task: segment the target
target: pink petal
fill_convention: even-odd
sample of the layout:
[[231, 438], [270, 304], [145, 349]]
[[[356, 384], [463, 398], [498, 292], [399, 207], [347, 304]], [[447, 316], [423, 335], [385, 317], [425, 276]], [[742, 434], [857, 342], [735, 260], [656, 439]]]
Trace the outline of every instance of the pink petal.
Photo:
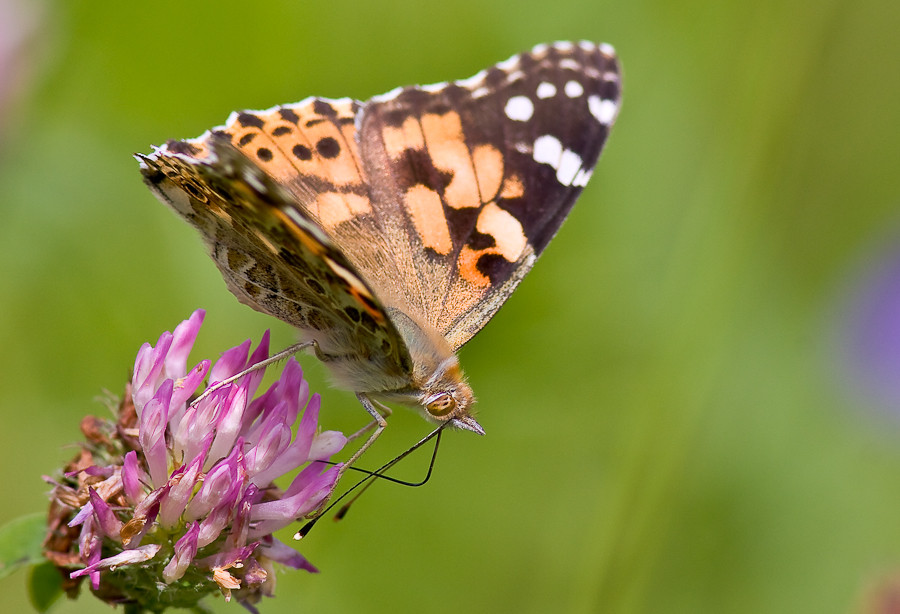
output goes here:
[[209, 380], [211, 384], [222, 381], [238, 373], [243, 370], [247, 362], [248, 352], [251, 344], [251, 340], [247, 340], [241, 344], [224, 352], [220, 358], [211, 368]]
[[171, 559], [162, 572], [163, 580], [168, 584], [182, 577], [190, 565], [196, 555], [198, 548], [198, 541], [199, 525], [196, 523], [190, 523], [186, 532], [176, 543], [174, 547], [174, 553]]
[[199, 309], [192, 313], [189, 318], [178, 325], [173, 332], [173, 340], [165, 359], [165, 377], [176, 380], [185, 376], [187, 360], [205, 316], [205, 310]]
[[157, 554], [161, 547], [159, 544], [151, 544], [127, 550], [113, 556], [102, 559], [85, 568], [71, 573], [69, 577], [74, 578], [89, 574], [94, 571], [105, 568], [115, 569], [120, 566], [144, 562], [151, 559]]

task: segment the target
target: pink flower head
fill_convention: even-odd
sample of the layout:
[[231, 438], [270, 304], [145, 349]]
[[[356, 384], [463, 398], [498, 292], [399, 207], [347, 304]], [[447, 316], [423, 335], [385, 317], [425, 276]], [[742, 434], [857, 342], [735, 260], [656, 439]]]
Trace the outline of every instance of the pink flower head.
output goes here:
[[[130, 397], [121, 404], [117, 443], [122, 453], [108, 456], [109, 463], [99, 463], [100, 451], [92, 453], [94, 464], [77, 467], [67, 475], [91, 482], [79, 510], [69, 516], [68, 527], [79, 532], [76, 554], [85, 567], [69, 574], [73, 579], [88, 576], [98, 594], [114, 594], [117, 601], [134, 601], [149, 610], [219, 590], [249, 604], [274, 591], [273, 561], [315, 572], [303, 557], [271, 535], [320, 507], [333, 489], [341, 466], [324, 462], [348, 441], [339, 431], [317, 432], [320, 397], [311, 393], [297, 361], [289, 359], [279, 380], [254, 399], [265, 369], [256, 369], [228, 384], [217, 384], [268, 358], [268, 332], [252, 354], [249, 341], [225, 352], [215, 364], [205, 360], [188, 369], [188, 357], [205, 315], [200, 309], [170, 333], [163, 333], [155, 345], [143, 344], [135, 361]], [[297, 474], [284, 492], [272, 482], [286, 473]], [[160, 587], [148, 604], [146, 586]], [[208, 374], [211, 383], [209, 395], [200, 386]], [[78, 493], [72, 488], [56, 496]]]

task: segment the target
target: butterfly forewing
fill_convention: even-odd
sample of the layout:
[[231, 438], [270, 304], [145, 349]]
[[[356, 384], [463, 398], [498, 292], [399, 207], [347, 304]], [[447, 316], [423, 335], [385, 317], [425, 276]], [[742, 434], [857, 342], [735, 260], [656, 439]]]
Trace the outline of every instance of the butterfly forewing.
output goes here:
[[[392, 250], [410, 251], [394, 259], [412, 263], [415, 273], [404, 276], [413, 282], [392, 289], [448, 339], [453, 350], [462, 345], [494, 315], [559, 228], [589, 178], [618, 109], [620, 90], [618, 64], [610, 48], [587, 43], [563, 43], [552, 46], [541, 46], [484, 71], [469, 79], [431, 86], [404, 88], [374, 99], [365, 105], [360, 123], [360, 152], [370, 181], [379, 197], [379, 209], [390, 211], [390, 218], [408, 220], [398, 228]], [[391, 225], [381, 224], [379, 234], [391, 234]]]

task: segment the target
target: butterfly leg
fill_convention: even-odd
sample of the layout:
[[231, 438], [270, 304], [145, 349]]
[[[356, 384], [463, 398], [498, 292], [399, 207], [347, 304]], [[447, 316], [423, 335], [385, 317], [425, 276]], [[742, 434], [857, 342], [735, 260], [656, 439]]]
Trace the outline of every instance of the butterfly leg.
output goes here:
[[271, 364], [288, 358], [305, 348], [315, 344], [315, 342], [302, 342], [293, 345], [273, 355], [250, 366], [236, 374], [221, 381], [217, 382], [208, 388], [190, 404], [195, 405], [216, 391], [229, 384], [253, 372], [266, 367]]
[[[347, 437], [349, 441], [355, 440], [377, 427], [379, 423], [377, 420], [373, 420], [357, 431]], [[391, 409], [379, 403], [375, 407], [376, 411], [385, 419], [389, 417], [392, 413]]]
[[379, 437], [387, 425], [385, 415], [390, 415], [391, 410], [385, 406], [372, 400], [363, 393], [357, 393], [357, 398], [366, 410], [375, 420], [347, 438], [351, 440], [374, 428], [374, 432], [370, 434], [366, 440], [342, 466], [330, 492], [323, 499], [318, 509], [311, 514], [312, 524], [328, 509], [328, 505], [343, 475]]
[[391, 410], [379, 403], [377, 404], [366, 395], [359, 392], [356, 396], [368, 413], [373, 417], [374, 421], [350, 437], [352, 439], [361, 435], [367, 431], [374, 428], [374, 430], [344, 465], [342, 472], [352, 465], [375, 441], [380, 436], [387, 424], [385, 417], [391, 413]]

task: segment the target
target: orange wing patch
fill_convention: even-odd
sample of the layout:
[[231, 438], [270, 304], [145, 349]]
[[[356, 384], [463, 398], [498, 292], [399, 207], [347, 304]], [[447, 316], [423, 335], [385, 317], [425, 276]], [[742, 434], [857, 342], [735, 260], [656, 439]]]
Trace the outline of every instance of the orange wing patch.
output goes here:
[[470, 153], [466, 143], [459, 114], [455, 112], [449, 112], [445, 114], [424, 114], [421, 118], [422, 131], [424, 135], [428, 153], [435, 167], [452, 175], [451, 182], [444, 188], [444, 198], [447, 204], [455, 209], [478, 207], [483, 203], [478, 187], [478, 182]]
[[407, 190], [404, 198], [407, 209], [424, 247], [430, 248], [442, 255], [448, 255], [452, 248], [452, 242], [441, 199], [437, 192], [423, 185], [419, 184], [411, 187]]
[[513, 215], [499, 207], [495, 202], [490, 202], [480, 212], [476, 222], [476, 228], [479, 233], [492, 237], [494, 241], [494, 246], [478, 249], [474, 249], [467, 245], [462, 248], [458, 265], [459, 274], [466, 281], [478, 287], [483, 288], [490, 286], [492, 280], [479, 269], [479, 261], [486, 256], [499, 256], [511, 263], [516, 262], [526, 250], [528, 242], [522, 225]]
[[524, 196], [524, 186], [520, 177], [516, 175], [513, 175], [505, 178], [499, 196], [502, 199], [516, 199]]
[[502, 154], [497, 148], [491, 145], [478, 145], [472, 152], [473, 165], [477, 176], [478, 186], [482, 202], [486, 202], [496, 196], [500, 189], [504, 171], [504, 163]]
[[371, 202], [368, 197], [351, 193], [323, 192], [316, 197], [315, 205], [309, 209], [317, 211], [319, 220], [324, 227], [330, 229], [357, 216], [372, 212]]
[[528, 241], [521, 223], [511, 213], [501, 209], [496, 203], [492, 202], [487, 204], [479, 214], [476, 224], [476, 228], [479, 233], [494, 237], [496, 253], [509, 262], [517, 261], [526, 248]]
[[[224, 126], [215, 130], [228, 133], [234, 146], [260, 166], [271, 177], [298, 195], [298, 200], [327, 230], [357, 215], [363, 215], [372, 211], [371, 201], [365, 196], [367, 184], [359, 157], [355, 133], [355, 103], [349, 99], [334, 100], [310, 99], [299, 104], [282, 106], [262, 111], [248, 111], [232, 114]], [[208, 134], [187, 143], [195, 149], [194, 157], [201, 159], [208, 156]], [[306, 193], [319, 193], [311, 203]], [[311, 187], [297, 186], [305, 181], [313, 183]]]
[[417, 118], [409, 115], [400, 127], [385, 126], [382, 133], [382, 139], [384, 143], [385, 150], [391, 159], [395, 160], [401, 157], [407, 148], [420, 151], [425, 149], [424, 137]]

